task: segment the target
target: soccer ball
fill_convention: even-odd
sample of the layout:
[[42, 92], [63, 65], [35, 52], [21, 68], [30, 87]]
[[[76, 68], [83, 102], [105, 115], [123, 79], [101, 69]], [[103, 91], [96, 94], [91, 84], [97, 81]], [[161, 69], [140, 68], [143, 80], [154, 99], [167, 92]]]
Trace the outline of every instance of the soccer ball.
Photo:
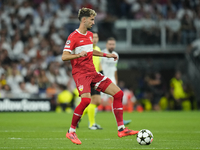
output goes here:
[[153, 134], [151, 133], [152, 132], [146, 129], [143, 129], [139, 131], [137, 135], [137, 142], [141, 145], [148, 145], [152, 143], [153, 139]]

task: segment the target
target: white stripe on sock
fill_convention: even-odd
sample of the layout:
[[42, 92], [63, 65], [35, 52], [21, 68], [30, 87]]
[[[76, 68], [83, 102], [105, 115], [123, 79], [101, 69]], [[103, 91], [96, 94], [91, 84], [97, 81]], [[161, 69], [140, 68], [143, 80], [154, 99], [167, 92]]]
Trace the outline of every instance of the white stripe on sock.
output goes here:
[[76, 129], [74, 129], [70, 127], [69, 132], [76, 132]]
[[120, 125], [119, 127], [118, 125], [118, 130], [122, 129], [120, 128], [125, 128], [125, 126], [124, 125]]
[[113, 108], [113, 110], [123, 110], [123, 108]]
[[73, 114], [80, 117], [82, 116], [82, 115], [75, 113]]

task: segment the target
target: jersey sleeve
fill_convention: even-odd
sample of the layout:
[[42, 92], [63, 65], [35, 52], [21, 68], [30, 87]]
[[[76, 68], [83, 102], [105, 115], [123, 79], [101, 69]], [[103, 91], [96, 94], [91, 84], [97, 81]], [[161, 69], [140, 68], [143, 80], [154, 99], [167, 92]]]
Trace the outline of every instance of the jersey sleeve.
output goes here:
[[75, 48], [75, 40], [72, 39], [71, 36], [69, 36], [65, 44], [63, 51], [69, 51], [71, 54], [72, 52]]

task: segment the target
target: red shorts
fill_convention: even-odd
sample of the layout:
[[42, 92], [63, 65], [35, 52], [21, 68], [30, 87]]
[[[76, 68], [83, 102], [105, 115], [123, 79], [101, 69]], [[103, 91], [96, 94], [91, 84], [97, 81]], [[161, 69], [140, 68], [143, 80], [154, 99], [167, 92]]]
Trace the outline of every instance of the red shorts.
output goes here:
[[100, 73], [95, 72], [93, 75], [87, 76], [88, 75], [84, 76], [78, 77], [73, 76], [74, 80], [76, 84], [76, 86], [79, 92], [79, 95], [82, 95], [84, 93], [91, 93], [91, 87], [92, 87], [96, 90], [100, 92], [100, 91], [104, 92], [106, 89], [112, 82], [111, 80]]

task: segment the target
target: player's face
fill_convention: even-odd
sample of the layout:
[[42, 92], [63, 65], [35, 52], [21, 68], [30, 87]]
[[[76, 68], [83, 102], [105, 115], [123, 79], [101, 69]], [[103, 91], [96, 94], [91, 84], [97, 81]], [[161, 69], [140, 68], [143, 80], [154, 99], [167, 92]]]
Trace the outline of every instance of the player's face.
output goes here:
[[115, 51], [114, 50], [116, 46], [116, 41], [114, 40], [111, 40], [107, 41], [106, 47], [109, 52]]
[[90, 30], [95, 23], [94, 22], [94, 18], [96, 17], [93, 16], [89, 16], [91, 17], [87, 17], [85, 23], [85, 27], [88, 29], [86, 30]]
[[177, 71], [175, 75], [176, 79], [179, 79], [177, 80], [181, 79], [181, 72], [178, 71], [178, 73]]
[[99, 39], [98, 34], [97, 33], [93, 33], [93, 44], [96, 45], [98, 43]]

